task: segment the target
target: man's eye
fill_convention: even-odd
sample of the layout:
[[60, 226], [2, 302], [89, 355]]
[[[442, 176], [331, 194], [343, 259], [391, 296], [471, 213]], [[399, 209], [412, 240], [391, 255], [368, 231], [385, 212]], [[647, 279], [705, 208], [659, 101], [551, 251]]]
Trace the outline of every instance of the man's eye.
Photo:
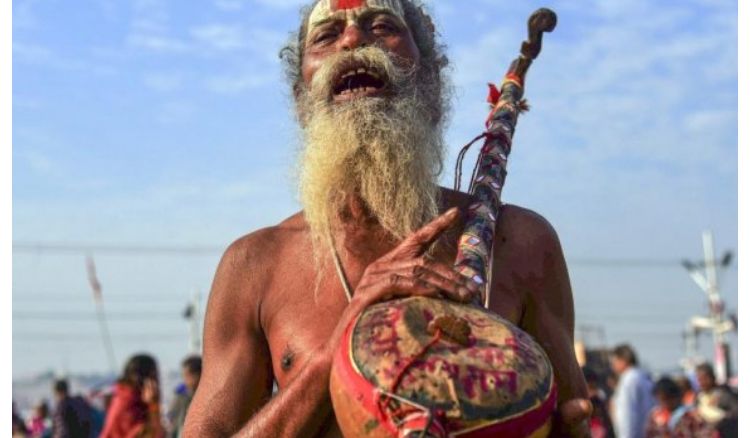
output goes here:
[[371, 28], [374, 33], [381, 34], [391, 34], [397, 32], [397, 28], [393, 25], [389, 23], [383, 22], [378, 22], [372, 24]]
[[317, 44], [317, 43], [321, 43], [329, 41], [333, 39], [337, 36], [337, 33], [333, 31], [325, 31], [319, 33], [313, 38], [313, 42]]

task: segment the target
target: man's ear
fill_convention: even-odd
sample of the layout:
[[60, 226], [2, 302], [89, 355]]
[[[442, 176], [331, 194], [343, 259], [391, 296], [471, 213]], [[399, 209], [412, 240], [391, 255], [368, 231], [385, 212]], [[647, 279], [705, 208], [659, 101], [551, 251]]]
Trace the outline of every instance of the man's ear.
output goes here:
[[302, 95], [303, 93], [303, 87], [304, 87], [302, 79], [300, 77], [295, 83], [292, 88], [293, 96], [296, 103]]
[[303, 108], [300, 104], [300, 99], [302, 98], [304, 91], [303, 89], [304, 85], [300, 79], [293, 87], [293, 94], [295, 110], [295, 114], [298, 121], [301, 127], [305, 128], [305, 115], [303, 111]]

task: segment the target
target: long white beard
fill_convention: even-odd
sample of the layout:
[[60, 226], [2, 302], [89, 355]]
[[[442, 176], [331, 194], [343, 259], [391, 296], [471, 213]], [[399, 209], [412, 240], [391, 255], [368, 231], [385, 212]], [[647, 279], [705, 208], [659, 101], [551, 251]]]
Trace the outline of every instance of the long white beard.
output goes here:
[[[395, 238], [403, 238], [437, 215], [438, 180], [444, 153], [441, 126], [436, 126], [434, 104], [428, 96], [430, 83], [419, 85], [413, 72], [390, 72], [396, 76], [392, 83], [396, 96], [356, 98], [346, 102], [332, 103], [330, 97], [328, 72], [324, 69], [317, 73], [326, 79], [314, 80], [311, 89], [300, 101], [301, 111], [304, 115], [303, 130], [305, 144], [301, 155], [299, 189], [305, 217], [311, 229], [313, 241], [318, 244], [326, 242], [331, 229], [341, 218], [347, 207], [349, 197], [357, 196], [382, 227]], [[375, 54], [375, 58], [382, 62], [381, 54]]]

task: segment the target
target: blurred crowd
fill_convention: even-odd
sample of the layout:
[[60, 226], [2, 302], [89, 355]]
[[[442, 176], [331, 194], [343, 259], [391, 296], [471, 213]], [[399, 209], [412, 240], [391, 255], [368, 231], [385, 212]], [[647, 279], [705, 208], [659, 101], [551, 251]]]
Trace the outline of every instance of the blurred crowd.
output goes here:
[[86, 396], [72, 394], [67, 380], [59, 379], [53, 384], [54, 410], [45, 399], [35, 407], [30, 417], [24, 420], [13, 406], [12, 438], [177, 438], [182, 436], [182, 429], [190, 402], [199, 382], [202, 370], [202, 359], [198, 356], [187, 357], [182, 363], [182, 381], [173, 394], [172, 400], [166, 412], [162, 411], [158, 366], [156, 360], [148, 354], [136, 354], [128, 360], [120, 377], [110, 389], [103, 394], [90, 394]]
[[736, 389], [718, 384], [713, 367], [709, 364], [701, 364], [689, 375], [661, 376], [655, 379], [640, 367], [636, 353], [631, 346], [625, 344], [615, 347], [610, 355], [609, 369], [604, 372], [583, 366], [583, 370], [593, 408], [593, 414], [590, 422], [592, 438], [726, 438], [738, 436], [738, 401]]
[[[654, 379], [640, 366], [636, 353], [629, 345], [619, 345], [610, 354], [609, 369], [599, 370], [584, 366], [583, 372], [594, 411], [590, 421], [592, 438], [727, 438], [738, 436], [738, 405], [736, 389], [718, 384], [713, 368], [708, 364], [699, 365], [691, 375], [665, 376]], [[52, 389], [54, 396], [54, 410], [45, 400], [38, 404], [29, 419], [22, 418], [13, 408], [13, 438], [39, 438], [135, 438], [180, 438], [189, 406], [200, 379], [202, 368], [201, 357], [191, 355], [182, 362], [182, 383], [175, 389], [172, 400], [166, 412], [162, 412], [157, 361], [152, 356], [139, 353], [129, 359], [120, 378], [105, 395], [103, 403], [94, 403], [91, 398], [71, 394], [67, 380], [57, 380]]]

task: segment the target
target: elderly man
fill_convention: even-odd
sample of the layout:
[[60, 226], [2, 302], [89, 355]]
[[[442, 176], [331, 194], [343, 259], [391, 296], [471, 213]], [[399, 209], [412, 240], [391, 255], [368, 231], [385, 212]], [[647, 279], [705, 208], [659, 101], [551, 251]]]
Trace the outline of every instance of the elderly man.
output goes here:
[[[222, 258], [215, 277], [205, 322], [204, 374], [188, 414], [185, 437], [257, 436], [274, 437], [341, 436], [329, 400], [329, 378], [333, 351], [347, 325], [370, 304], [398, 296], [441, 296], [463, 302], [475, 286], [452, 269], [464, 209], [472, 202], [469, 196], [437, 186], [444, 155], [442, 132], [447, 100], [443, 74], [447, 61], [435, 39], [433, 24], [416, 0], [320, 0], [305, 11], [297, 39], [283, 51], [305, 144], [300, 161], [300, 196], [304, 210], [274, 226], [251, 233], [233, 243]], [[558, 238], [547, 220], [521, 207], [505, 206], [498, 222], [491, 290], [491, 309], [530, 333], [543, 346], [554, 365], [560, 400], [555, 422], [555, 436], [584, 436], [590, 408], [584, 381], [573, 352], [573, 304], [568, 274]], [[272, 398], [272, 382], [280, 389]], [[346, 283], [355, 291], [348, 297]]]

